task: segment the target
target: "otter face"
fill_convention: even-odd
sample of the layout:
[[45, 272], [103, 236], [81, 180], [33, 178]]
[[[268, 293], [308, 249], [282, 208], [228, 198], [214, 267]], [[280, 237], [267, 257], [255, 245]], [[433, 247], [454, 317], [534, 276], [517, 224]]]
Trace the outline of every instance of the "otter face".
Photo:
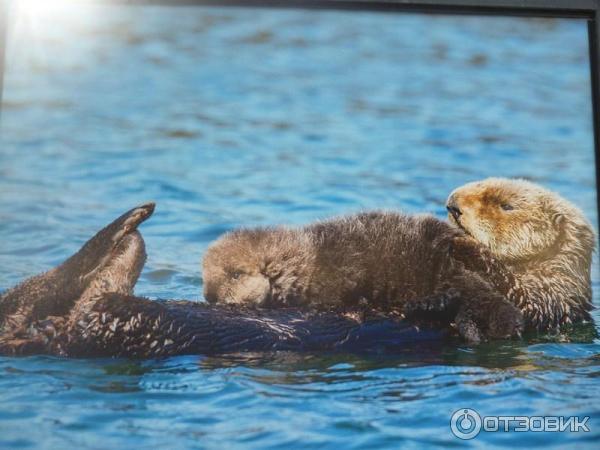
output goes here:
[[267, 307], [297, 306], [306, 301], [305, 290], [307, 288], [312, 256], [314, 252], [310, 250], [310, 239], [306, 233], [280, 227], [239, 230], [226, 234], [210, 246], [205, 255], [203, 265], [204, 296], [209, 303], [217, 303], [240, 304]]
[[563, 223], [566, 219], [587, 225], [581, 213], [573, 206], [555, 194], [524, 180], [490, 178], [485, 180], [467, 184], [453, 191], [447, 201], [450, 222], [461, 228], [468, 234], [487, 247], [499, 258], [509, 260], [522, 260], [549, 253], [555, 245], [560, 244]]
[[247, 304], [262, 305], [268, 303], [270, 296], [270, 285], [269, 280], [261, 271], [261, 266], [258, 253], [235, 239], [229, 240], [225, 239], [220, 240], [208, 249], [203, 261], [204, 298], [210, 303]]

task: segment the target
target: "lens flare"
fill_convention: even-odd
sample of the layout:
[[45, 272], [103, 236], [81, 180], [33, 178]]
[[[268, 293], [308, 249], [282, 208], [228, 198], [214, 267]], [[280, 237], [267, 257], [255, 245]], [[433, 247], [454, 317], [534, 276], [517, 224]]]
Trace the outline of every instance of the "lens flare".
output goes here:
[[17, 6], [17, 9], [21, 11], [21, 12], [30, 16], [38, 16], [52, 14], [61, 11], [65, 11], [73, 7], [77, 8], [83, 2], [75, 0], [21, 0], [14, 2]]
[[41, 62], [50, 58], [49, 49], [57, 34], [63, 33], [82, 23], [90, 16], [89, 12], [92, 5], [89, 1], [81, 0], [9, 0], [7, 22], [8, 27], [7, 46], [7, 66], [12, 63]]

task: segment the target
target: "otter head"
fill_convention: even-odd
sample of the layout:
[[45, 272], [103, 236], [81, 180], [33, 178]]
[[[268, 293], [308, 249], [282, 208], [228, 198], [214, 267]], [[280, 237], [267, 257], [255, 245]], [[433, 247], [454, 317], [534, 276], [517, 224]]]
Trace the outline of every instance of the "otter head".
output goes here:
[[558, 195], [530, 182], [519, 179], [490, 178], [485, 180], [467, 184], [452, 192], [447, 201], [449, 220], [488, 248], [497, 257], [508, 262], [521, 262], [551, 258], [560, 253], [573, 255], [576, 260], [589, 267], [595, 240], [592, 229], [579, 209]]
[[259, 306], [288, 306], [299, 302], [297, 277], [302, 269], [302, 234], [283, 228], [263, 228], [248, 230], [238, 230], [226, 234], [209, 247], [203, 259], [203, 274], [204, 296], [209, 303], [241, 304]]
[[264, 271], [262, 248], [262, 236], [258, 233], [249, 234], [245, 231], [235, 231], [222, 237], [209, 247], [203, 259], [203, 271], [204, 297], [209, 303], [254, 304], [261, 305], [269, 302], [270, 296], [270, 287], [269, 280]]

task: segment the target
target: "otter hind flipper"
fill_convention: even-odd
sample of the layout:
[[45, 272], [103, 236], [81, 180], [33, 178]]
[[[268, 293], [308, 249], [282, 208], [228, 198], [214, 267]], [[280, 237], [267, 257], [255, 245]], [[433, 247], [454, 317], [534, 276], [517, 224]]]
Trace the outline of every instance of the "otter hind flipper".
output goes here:
[[[107, 289], [114, 289], [128, 292], [132, 290], [145, 260], [144, 244], [141, 235], [136, 231], [138, 226], [153, 214], [155, 203], [147, 203], [134, 208], [122, 215], [100, 231], [84, 244], [81, 249], [60, 265], [45, 273], [29, 278], [0, 296], [0, 338], [4, 339], [8, 336], [28, 334], [28, 328], [33, 322], [45, 319], [50, 316], [63, 316], [71, 310], [76, 302], [97, 280], [103, 268], [109, 267], [115, 262], [120, 261], [119, 269], [128, 276], [112, 277]], [[123, 261], [122, 255], [130, 256]]]

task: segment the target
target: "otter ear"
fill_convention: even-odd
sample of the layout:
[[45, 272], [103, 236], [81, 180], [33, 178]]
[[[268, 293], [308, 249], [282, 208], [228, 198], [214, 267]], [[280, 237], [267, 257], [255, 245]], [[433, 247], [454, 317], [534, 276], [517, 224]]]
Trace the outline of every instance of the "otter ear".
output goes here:
[[554, 228], [558, 230], [562, 229], [565, 223], [566, 219], [563, 212], [551, 201], [545, 199], [541, 201], [542, 207], [545, 212], [551, 217], [551, 221]]
[[560, 213], [556, 213], [552, 215], [552, 220], [553, 226], [557, 229], [561, 229], [563, 226], [566, 220], [564, 214]]

